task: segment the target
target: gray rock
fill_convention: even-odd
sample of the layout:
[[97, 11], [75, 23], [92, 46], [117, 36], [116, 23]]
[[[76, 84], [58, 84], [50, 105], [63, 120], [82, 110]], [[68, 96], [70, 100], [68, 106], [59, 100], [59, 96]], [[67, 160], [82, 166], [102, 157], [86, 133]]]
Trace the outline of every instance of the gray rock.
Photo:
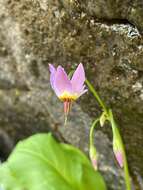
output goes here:
[[[143, 1], [141, 0], [132, 0], [134, 1], [128, 0], [85, 0], [84, 3], [81, 1], [79, 1], [79, 7], [89, 14], [98, 19], [100, 19], [104, 22], [116, 22], [114, 23], [123, 22], [128, 22], [134, 25], [142, 32], [143, 32], [143, 21], [142, 23], [143, 17]], [[77, 1], [71, 1], [74, 3]]]
[[[114, 2], [110, 1], [81, 1], [25, 0], [0, 0], [0, 127], [2, 139], [5, 146], [9, 151], [17, 141], [26, 137], [34, 133], [45, 131], [52, 131], [58, 139], [74, 144], [87, 153], [88, 147], [88, 138], [89, 128], [92, 120], [99, 115], [100, 110], [93, 96], [89, 93], [80, 98], [77, 104], [73, 105], [72, 111], [69, 117], [68, 128], [63, 127], [63, 114], [62, 105], [53, 93], [50, 87], [49, 80], [48, 63], [52, 63], [56, 65], [61, 64], [69, 71], [75, 68], [81, 62], [84, 64], [86, 72], [87, 78], [92, 82], [107, 105], [112, 107], [120, 127], [121, 132], [125, 142], [130, 169], [133, 181], [137, 189], [142, 189], [143, 168], [142, 164], [143, 156], [143, 126], [142, 128], [143, 119], [143, 39], [141, 34], [142, 28], [142, 6], [141, 1], [118, 1]], [[109, 189], [124, 189], [124, 185], [122, 177], [123, 174], [114, 161], [112, 151], [111, 132], [110, 127], [108, 126], [96, 132], [95, 138], [95, 142], [100, 152], [100, 168], [107, 182]], [[9, 154], [6, 151], [5, 155]], [[129, 24], [128, 21], [133, 24]]]

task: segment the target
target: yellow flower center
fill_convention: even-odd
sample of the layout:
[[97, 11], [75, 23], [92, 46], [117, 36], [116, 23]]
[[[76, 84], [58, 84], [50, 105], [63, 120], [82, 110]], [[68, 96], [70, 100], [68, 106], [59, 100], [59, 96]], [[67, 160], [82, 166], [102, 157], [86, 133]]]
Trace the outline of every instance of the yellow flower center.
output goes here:
[[65, 91], [58, 97], [63, 101], [66, 100], [70, 100], [74, 101], [80, 96], [77, 94], [70, 94], [69, 92]]

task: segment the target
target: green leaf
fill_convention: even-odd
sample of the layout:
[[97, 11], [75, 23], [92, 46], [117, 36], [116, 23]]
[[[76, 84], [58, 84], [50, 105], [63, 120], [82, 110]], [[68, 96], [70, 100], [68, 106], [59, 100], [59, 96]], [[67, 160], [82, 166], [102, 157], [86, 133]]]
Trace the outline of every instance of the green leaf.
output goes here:
[[50, 133], [48, 134], [41, 134], [35, 135], [23, 141], [19, 142], [12, 154], [10, 156], [7, 162], [1, 165], [0, 170], [0, 187], [5, 190], [106, 190], [105, 184], [100, 174], [93, 169], [90, 162], [87, 158], [82, 152], [70, 145], [59, 143], [54, 139]]

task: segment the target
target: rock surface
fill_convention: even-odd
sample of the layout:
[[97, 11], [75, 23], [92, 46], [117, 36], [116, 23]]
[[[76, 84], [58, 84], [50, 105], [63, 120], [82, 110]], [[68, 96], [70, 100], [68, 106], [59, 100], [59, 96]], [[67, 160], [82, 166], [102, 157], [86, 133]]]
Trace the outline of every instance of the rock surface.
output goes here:
[[[100, 0], [95, 1], [65, 0], [0, 0], [0, 135], [4, 139], [2, 144], [10, 150], [17, 141], [34, 133], [45, 131], [52, 131], [60, 140], [69, 142], [79, 147], [86, 152], [88, 147], [88, 134], [91, 121], [99, 114], [99, 109], [93, 96], [89, 93], [85, 95], [78, 101], [78, 105], [74, 104], [69, 120], [69, 127], [64, 129], [63, 124], [62, 106], [53, 93], [49, 85], [48, 63], [61, 64], [68, 70], [73, 69], [81, 62], [84, 64], [88, 80], [92, 82], [107, 105], [113, 108], [115, 114], [121, 130], [126, 146], [130, 169], [136, 190], [143, 188], [143, 167], [142, 163], [143, 159], [143, 67], [143, 39], [142, 35], [143, 27], [143, 4], [141, 0], [126, 1]], [[101, 152], [100, 156], [102, 161], [100, 167], [108, 183], [109, 189], [124, 189], [124, 185], [122, 179], [122, 173], [113, 160], [111, 141], [109, 141], [111, 133], [108, 127], [96, 133], [96, 143], [98, 148]], [[6, 156], [8, 152], [3, 152], [3, 148], [0, 145], [0, 152]], [[107, 131], [108, 136], [104, 135]]]

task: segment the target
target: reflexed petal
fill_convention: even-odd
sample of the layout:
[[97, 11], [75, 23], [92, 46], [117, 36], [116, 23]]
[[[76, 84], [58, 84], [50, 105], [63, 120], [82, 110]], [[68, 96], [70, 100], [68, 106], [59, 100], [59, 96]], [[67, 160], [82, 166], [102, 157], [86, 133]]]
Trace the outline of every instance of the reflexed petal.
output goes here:
[[85, 74], [84, 69], [82, 64], [80, 63], [75, 71], [71, 80], [73, 91], [78, 93], [81, 92], [81, 91], [83, 87], [83, 85], [85, 81]]
[[58, 96], [59, 96], [65, 91], [70, 92], [68, 93], [72, 92], [72, 86], [70, 80], [69, 80], [67, 75], [63, 68], [60, 66], [59, 65], [55, 74], [54, 81], [54, 89], [57, 95]]
[[51, 73], [55, 73], [56, 72], [56, 68], [51, 64], [49, 64], [49, 69]]
[[54, 80], [56, 71], [55, 67], [51, 64], [49, 64], [50, 76], [50, 82], [53, 89], [54, 89]]
[[85, 85], [83, 85], [81, 91], [79, 93], [78, 91], [79, 97], [88, 91], [88, 88], [87, 90]]
[[87, 92], [88, 90], [89, 89], [85, 89], [81, 91], [80, 96]]

